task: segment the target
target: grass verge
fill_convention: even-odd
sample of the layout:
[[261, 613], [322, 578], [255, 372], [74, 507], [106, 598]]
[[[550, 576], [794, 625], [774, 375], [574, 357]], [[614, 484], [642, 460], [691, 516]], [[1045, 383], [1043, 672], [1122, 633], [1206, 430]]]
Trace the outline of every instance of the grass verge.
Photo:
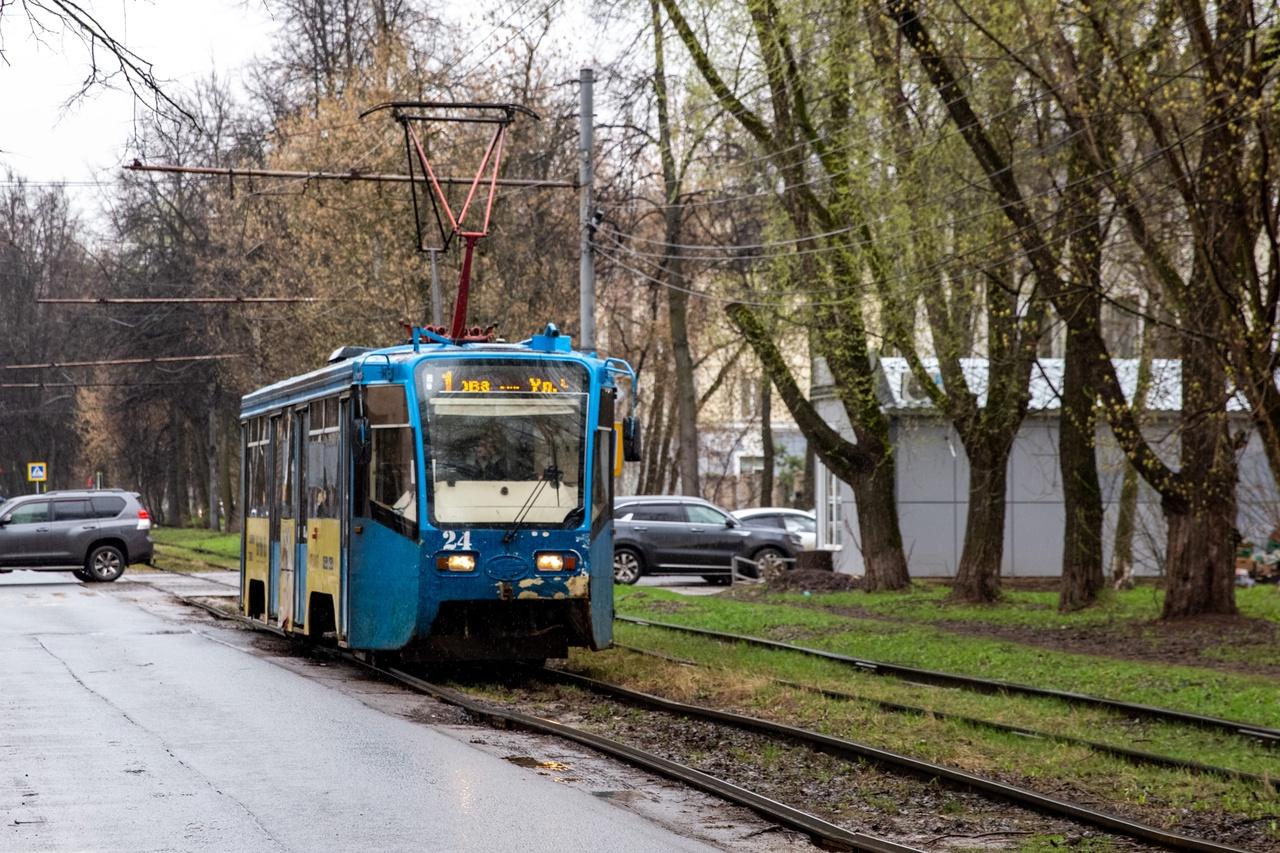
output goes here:
[[689, 597], [651, 588], [622, 588], [615, 590], [618, 613], [722, 631], [766, 637], [884, 661], [1079, 692], [1210, 715], [1271, 727], [1280, 727], [1280, 689], [1274, 679], [1218, 671], [1200, 667], [1139, 662], [1064, 652], [948, 632], [928, 625], [853, 618], [818, 609], [775, 603], [751, 603], [713, 597]]
[[[777, 593], [763, 596], [761, 600], [777, 603], [816, 604], [824, 606], [857, 608], [872, 614], [923, 623], [940, 622], [967, 622], [1040, 628], [1051, 630], [1119, 622], [1142, 623], [1160, 618], [1164, 592], [1157, 587], [1145, 585], [1122, 591], [1104, 591], [1097, 605], [1070, 613], [1058, 613], [1058, 592], [1049, 591], [1005, 590], [998, 605], [970, 605], [946, 602], [950, 589], [949, 584], [917, 582], [907, 591], [871, 594], [860, 591], [817, 593], [810, 596], [794, 593]], [[1242, 616], [1280, 622], [1280, 587], [1262, 585], [1236, 591], [1236, 600]]]
[[238, 534], [225, 534], [202, 529], [155, 527], [150, 533], [155, 546], [155, 562], [163, 568], [176, 571], [196, 572], [222, 569], [239, 570], [240, 538]]

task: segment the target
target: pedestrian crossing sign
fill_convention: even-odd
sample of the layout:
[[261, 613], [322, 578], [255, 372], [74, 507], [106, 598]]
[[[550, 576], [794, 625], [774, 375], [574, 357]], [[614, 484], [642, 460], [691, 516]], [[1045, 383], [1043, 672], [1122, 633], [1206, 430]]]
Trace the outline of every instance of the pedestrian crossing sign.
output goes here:
[[47, 464], [44, 462], [29, 462], [27, 465], [27, 482], [45, 482], [47, 479]]

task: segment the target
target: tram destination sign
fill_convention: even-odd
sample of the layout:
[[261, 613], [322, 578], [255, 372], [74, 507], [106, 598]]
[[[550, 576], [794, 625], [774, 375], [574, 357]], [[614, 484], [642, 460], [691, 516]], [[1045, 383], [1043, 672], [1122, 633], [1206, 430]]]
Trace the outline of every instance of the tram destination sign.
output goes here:
[[449, 393], [525, 393], [544, 394], [584, 392], [587, 379], [585, 370], [579, 364], [537, 360], [501, 361], [477, 359], [473, 361], [433, 361], [423, 365], [422, 386], [428, 394]]

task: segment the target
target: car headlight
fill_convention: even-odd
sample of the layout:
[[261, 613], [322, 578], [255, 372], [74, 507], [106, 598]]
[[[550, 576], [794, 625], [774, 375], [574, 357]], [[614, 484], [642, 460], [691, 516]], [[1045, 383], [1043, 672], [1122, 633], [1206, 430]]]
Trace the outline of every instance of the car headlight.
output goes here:
[[787, 540], [793, 545], [799, 547], [802, 543], [802, 538], [799, 534], [788, 532], [786, 535]]
[[469, 572], [474, 570], [477, 562], [475, 553], [454, 553], [446, 555], [437, 555], [436, 564], [439, 570], [455, 572]]

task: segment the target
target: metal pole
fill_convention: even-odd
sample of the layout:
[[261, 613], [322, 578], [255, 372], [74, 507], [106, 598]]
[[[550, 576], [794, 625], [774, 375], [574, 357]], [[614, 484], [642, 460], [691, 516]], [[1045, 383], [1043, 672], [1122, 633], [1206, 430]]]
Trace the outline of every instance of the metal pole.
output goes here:
[[442, 297], [438, 267], [439, 249], [428, 249], [431, 266], [431, 321], [434, 326], [439, 327], [443, 325]]
[[595, 350], [595, 286], [594, 261], [592, 248], [593, 214], [592, 186], [593, 182], [593, 88], [594, 75], [592, 68], [582, 68], [580, 76], [580, 140], [579, 144], [580, 240], [580, 350], [589, 351]]

